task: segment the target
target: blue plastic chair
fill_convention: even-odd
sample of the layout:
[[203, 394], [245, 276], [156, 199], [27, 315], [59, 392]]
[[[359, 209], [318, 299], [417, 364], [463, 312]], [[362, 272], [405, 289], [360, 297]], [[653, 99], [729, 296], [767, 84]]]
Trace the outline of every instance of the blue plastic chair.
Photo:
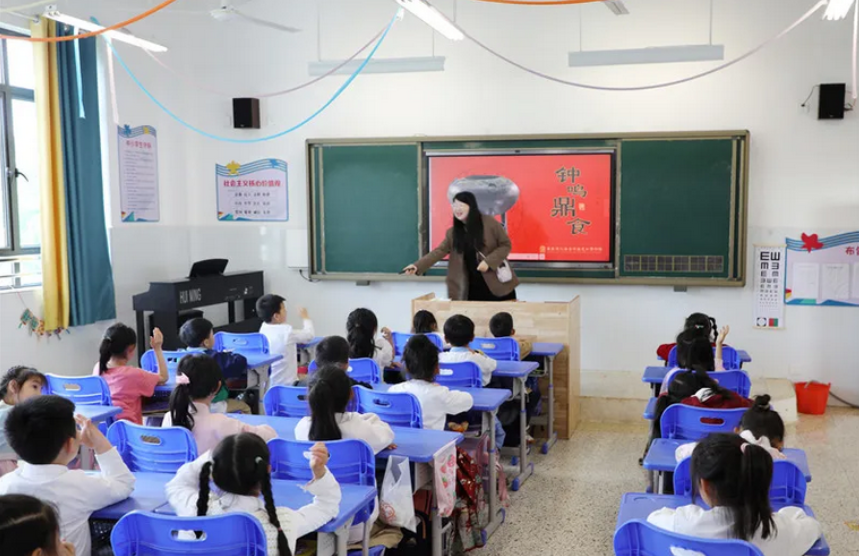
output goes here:
[[396, 426], [419, 429], [423, 429], [422, 415], [420, 403], [416, 397], [409, 393], [392, 393], [369, 390], [356, 386], [353, 390], [357, 399], [359, 413], [374, 413], [383, 421], [392, 426]]
[[[707, 436], [712, 433], [732, 433], [739, 424], [747, 408], [731, 409], [713, 409], [696, 407], [679, 404], [675, 404], [668, 407], [661, 416], [660, 424], [662, 438], [669, 439], [698, 440]], [[711, 419], [720, 421], [716, 423], [702, 422], [702, 419]]]
[[520, 356], [519, 345], [515, 338], [509, 337], [501, 338], [476, 338], [471, 342], [470, 347], [475, 350], [479, 350], [483, 352], [490, 358], [501, 361], [520, 361]]
[[70, 400], [77, 405], [101, 405], [108, 406], [112, 405], [111, 394], [106, 381], [99, 376], [68, 377], [46, 374], [47, 383], [46, 394], [50, 394], [60, 396]]
[[[739, 355], [736, 349], [730, 346], [723, 346], [722, 354], [723, 360], [723, 365], [726, 370], [736, 370], [741, 369], [742, 365]], [[667, 365], [668, 366], [673, 368], [677, 366], [677, 348], [676, 345], [670, 350]]]
[[667, 531], [640, 520], [632, 520], [622, 525], [616, 532], [614, 538], [614, 552], [616, 556], [660, 556], [673, 554], [672, 548], [678, 548], [698, 552], [707, 556], [763, 556], [762, 552], [756, 547], [748, 542], [737, 540], [727, 540], [705, 539], [683, 535]]
[[[134, 511], [120, 518], [110, 534], [114, 556], [185, 556], [194, 555], [219, 556], [267, 556], [266, 537], [261, 524], [255, 517], [245, 513], [228, 513], [223, 515], [200, 517], [179, 517]], [[177, 531], [200, 531], [201, 535], [178, 535]]]
[[[770, 486], [769, 495], [770, 500], [781, 506], [804, 506], [808, 486], [804, 475], [794, 462], [787, 460], [775, 460], [773, 467], [773, 478]], [[693, 493], [690, 468], [691, 456], [678, 463], [674, 472], [674, 495], [686, 496], [691, 498]]]
[[[370, 358], [361, 358], [357, 359], [349, 359], [350, 368], [345, 372], [355, 381], [364, 382], [375, 385], [382, 383], [382, 375], [381, 370], [376, 362]], [[308, 367], [308, 379], [319, 369], [315, 361], [312, 361]]]
[[[181, 349], [177, 351], [164, 351], [163, 353], [168, 366], [168, 374], [172, 380], [175, 379], [176, 371], [180, 360], [190, 353]], [[153, 350], [147, 350], [141, 357], [140, 363], [142, 369], [154, 373], [158, 373], [157, 358]]]
[[436, 382], [450, 388], [460, 387], [461, 388], [479, 388], [483, 387], [481, 370], [477, 364], [471, 361], [463, 361], [465, 362], [447, 363], [440, 363], [440, 373], [436, 377]]
[[444, 344], [440, 337], [436, 334], [417, 334], [394, 332], [392, 334], [396, 356], [400, 356], [404, 353], [405, 346], [410, 338], [416, 335], [426, 335], [430, 340], [440, 351], [444, 351]]
[[269, 343], [267, 337], [260, 333], [247, 333], [243, 334], [223, 332], [219, 332], [214, 335], [215, 341], [214, 350], [219, 351], [229, 350], [250, 351], [259, 352], [265, 354], [269, 354]]
[[108, 430], [107, 438], [116, 448], [123, 460], [132, 472], [145, 472], [174, 473], [184, 464], [195, 460], [198, 456], [196, 442], [190, 431], [182, 427], [170, 427], [166, 428], [141, 426], [125, 421], [117, 421]]
[[300, 418], [310, 415], [310, 411], [307, 399], [308, 389], [305, 387], [290, 387], [279, 385], [269, 388], [264, 397], [264, 407], [266, 415], [272, 416]]
[[[718, 382], [720, 386], [737, 393], [741, 396], [745, 397], [749, 397], [751, 389], [751, 380], [748, 374], [744, 370], [737, 370], [721, 371], [708, 373], [709, 376]], [[672, 374], [670, 383], [679, 373]]]

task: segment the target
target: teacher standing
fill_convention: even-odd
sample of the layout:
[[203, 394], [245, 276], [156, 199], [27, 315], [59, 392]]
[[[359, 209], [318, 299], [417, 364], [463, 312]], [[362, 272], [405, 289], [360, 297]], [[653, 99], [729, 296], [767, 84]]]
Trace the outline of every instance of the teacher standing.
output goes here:
[[450, 255], [446, 282], [448, 290], [448, 297], [452, 300], [485, 301], [507, 301], [516, 299], [515, 289], [519, 282], [515, 274], [506, 282], [499, 280], [496, 271], [504, 264], [511, 251], [511, 242], [504, 228], [495, 218], [481, 214], [475, 196], [470, 192], [460, 192], [454, 198], [452, 205], [454, 219], [452, 227], [447, 230], [444, 240], [432, 251], [415, 263], [406, 267], [403, 272], [410, 275], [421, 275], [446, 256]]

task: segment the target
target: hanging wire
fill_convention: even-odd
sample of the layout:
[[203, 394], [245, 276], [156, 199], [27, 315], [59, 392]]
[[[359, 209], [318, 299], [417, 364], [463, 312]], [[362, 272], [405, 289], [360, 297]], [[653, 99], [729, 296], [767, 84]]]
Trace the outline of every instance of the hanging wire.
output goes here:
[[[57, 0], [40, 0], [32, 3], [3, 8], [0, 6], [0, 14], [9, 13], [28, 9], [44, 5], [51, 4]], [[24, 14], [14, 14], [21, 16]]]

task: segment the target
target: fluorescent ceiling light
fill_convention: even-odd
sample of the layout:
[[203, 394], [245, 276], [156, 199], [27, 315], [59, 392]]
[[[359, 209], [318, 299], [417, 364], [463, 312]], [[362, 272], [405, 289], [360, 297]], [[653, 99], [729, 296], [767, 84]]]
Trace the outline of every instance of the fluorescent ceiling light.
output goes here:
[[720, 60], [724, 59], [724, 45], [683, 45], [682, 46], [654, 47], [636, 49], [569, 52], [569, 67], [640, 64], [688, 62]]
[[826, 10], [824, 14], [824, 19], [829, 20], [838, 20], [846, 18], [847, 15], [855, 0], [829, 0]]
[[[409, 58], [372, 59], [364, 69], [362, 73], [398, 73], [444, 71], [445, 57], [416, 57]], [[309, 63], [309, 75], [316, 76], [327, 74], [343, 63], [343, 61], [329, 60], [323, 60]], [[363, 60], [352, 60], [336, 70], [333, 74], [353, 74]]]
[[[123, 42], [154, 52], [167, 52], [167, 47], [139, 38], [130, 34], [112, 30], [103, 34], [108, 38]], [[45, 11], [44, 16], [56, 21], [62, 23], [87, 31], [99, 31], [105, 29], [105, 27], [89, 21], [87, 21], [54, 11]]]
[[604, 0], [603, 4], [609, 9], [616, 15], [629, 15], [629, 11], [625, 5], [622, 0]]
[[425, 0], [395, 0], [398, 4], [426, 23], [428, 25], [448, 39], [458, 41], [464, 39], [464, 34], [445, 16]]

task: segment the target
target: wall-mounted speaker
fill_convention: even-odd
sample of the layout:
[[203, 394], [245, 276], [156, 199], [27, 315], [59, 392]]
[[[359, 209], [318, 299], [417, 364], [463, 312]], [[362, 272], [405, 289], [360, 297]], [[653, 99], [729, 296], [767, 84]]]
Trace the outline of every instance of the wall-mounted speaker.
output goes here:
[[820, 84], [819, 109], [818, 118], [822, 120], [839, 119], [844, 119], [846, 91], [846, 85], [842, 83], [834, 84]]
[[241, 129], [260, 129], [260, 114], [259, 99], [255, 98], [233, 98], [233, 116], [234, 128]]

